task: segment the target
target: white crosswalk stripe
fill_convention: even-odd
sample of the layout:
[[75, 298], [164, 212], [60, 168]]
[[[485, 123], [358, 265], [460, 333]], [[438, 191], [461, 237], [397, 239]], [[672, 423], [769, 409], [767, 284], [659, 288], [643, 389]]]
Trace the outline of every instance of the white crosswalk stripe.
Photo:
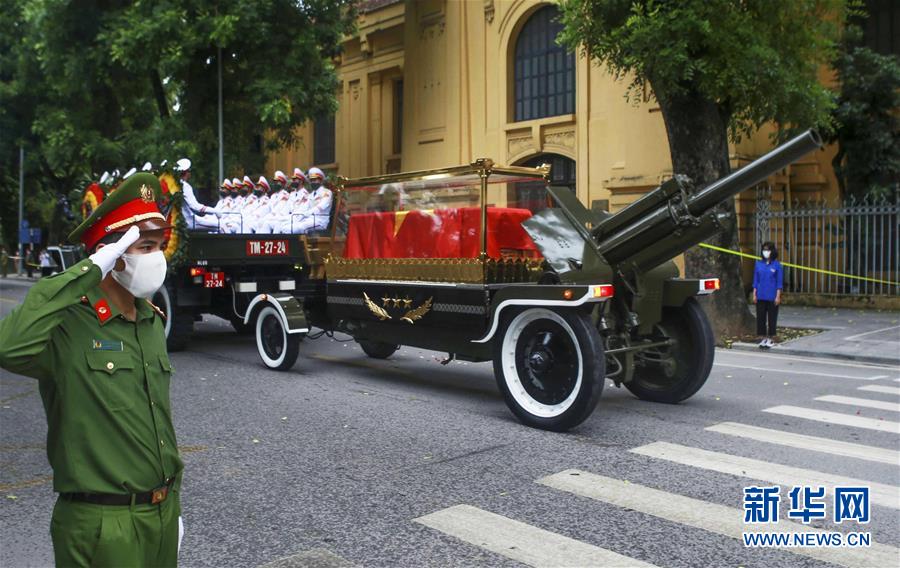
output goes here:
[[764, 409], [765, 412], [813, 420], [826, 423], [855, 427], [900, 434], [900, 423], [896, 422], [820, 410], [787, 405], [782, 405]]
[[900, 387], [894, 387], [882, 385], [866, 385], [866, 386], [857, 388], [864, 391], [891, 394], [900, 395]]
[[770, 429], [740, 423], [724, 422], [706, 428], [706, 430], [728, 435], [750, 439], [800, 449], [808, 450], [835, 455], [900, 466], [900, 452], [893, 450], [817, 437]]
[[[745, 525], [743, 511], [733, 508], [654, 489], [641, 485], [577, 470], [568, 470], [537, 480], [543, 485], [621, 507], [732, 538], [741, 539], [744, 532], [790, 532], [821, 533], [825, 531], [790, 521], [783, 521], [769, 525]], [[786, 548], [789, 552], [848, 567], [896, 565], [900, 549], [886, 545], [873, 543], [869, 548]]]
[[815, 398], [814, 400], [819, 401], [867, 408], [871, 408], [896, 412], [900, 412], [900, 403], [891, 402], [868, 399], [835, 395], [826, 395]]
[[861, 376], [841, 374], [832, 374], [815, 371], [803, 371], [792, 368], [774, 368], [732, 364], [728, 364], [716, 362], [714, 365], [720, 367], [747, 369], [767, 372], [772, 373], [777, 373], [795, 375], [807, 375], [819, 377], [839, 378], [870, 381], [886, 378], [886, 375]]
[[633, 453], [699, 468], [772, 483], [788, 487], [795, 486], [824, 486], [829, 495], [833, 495], [835, 486], [868, 486], [873, 504], [900, 510], [900, 487], [877, 483], [826, 473], [789, 466], [665, 442], [656, 442], [630, 450]]
[[474, 545], [531, 566], [540, 567], [579, 566], [617, 567], [622, 566], [649, 567], [653, 565], [515, 520], [468, 505], [458, 505], [414, 519], [419, 523]]

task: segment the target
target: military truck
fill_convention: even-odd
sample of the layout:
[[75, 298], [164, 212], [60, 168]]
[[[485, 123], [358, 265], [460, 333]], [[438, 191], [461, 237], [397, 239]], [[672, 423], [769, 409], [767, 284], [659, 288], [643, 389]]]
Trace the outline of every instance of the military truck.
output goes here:
[[252, 301], [261, 294], [278, 294], [294, 292], [302, 288], [308, 271], [299, 240], [294, 235], [220, 234], [190, 229], [184, 234], [183, 261], [171, 267], [164, 286], [150, 299], [167, 314], [165, 329], [169, 351], [181, 350], [189, 343], [196, 322], [205, 314], [216, 315], [230, 322], [238, 333], [252, 333]]
[[[615, 214], [598, 214], [586, 209], [569, 188], [548, 185], [548, 168], [501, 167], [486, 158], [458, 167], [339, 181], [331, 233], [326, 237], [302, 237], [304, 279], [294, 290], [261, 293], [249, 302], [244, 323], [254, 323], [258, 353], [266, 367], [282, 370], [292, 368], [311, 327], [349, 334], [371, 358], [387, 359], [402, 345], [446, 352], [448, 359], [493, 363], [495, 378], [507, 405], [519, 420], [530, 426], [562, 432], [581, 423], [594, 411], [607, 378], [645, 400], [674, 403], [688, 399], [704, 385], [713, 364], [714, 340], [710, 324], [696, 298], [720, 288], [718, 278], [682, 279], [673, 258], [719, 231], [728, 215], [717, 206], [726, 199], [754, 185], [822, 144], [815, 132], [807, 132], [723, 179], [699, 190], [684, 176], [676, 176]], [[534, 199], [535, 190], [544, 192], [545, 199]]]

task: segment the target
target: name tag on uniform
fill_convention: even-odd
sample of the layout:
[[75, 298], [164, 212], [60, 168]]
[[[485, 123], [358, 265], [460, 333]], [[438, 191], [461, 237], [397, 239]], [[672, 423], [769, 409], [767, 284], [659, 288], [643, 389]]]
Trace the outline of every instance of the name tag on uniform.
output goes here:
[[123, 341], [109, 340], [93, 339], [92, 342], [93, 350], [108, 351], [124, 351], [123, 345]]

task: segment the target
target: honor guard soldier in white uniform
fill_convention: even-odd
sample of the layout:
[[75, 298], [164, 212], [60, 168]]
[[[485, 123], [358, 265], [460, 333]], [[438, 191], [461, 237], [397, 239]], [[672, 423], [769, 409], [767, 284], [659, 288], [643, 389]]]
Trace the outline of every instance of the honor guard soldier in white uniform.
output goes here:
[[287, 178], [281, 170], [278, 170], [272, 178], [272, 187], [269, 196], [269, 212], [256, 226], [256, 233], [271, 233], [283, 223], [284, 212], [288, 208], [291, 195], [285, 188], [287, 184]]
[[292, 216], [292, 220], [285, 224], [282, 232], [300, 234], [327, 228], [329, 221], [333, 196], [332, 192], [324, 185], [325, 179], [324, 171], [314, 166], [307, 172], [312, 191], [309, 196], [308, 204], [301, 213]]
[[222, 187], [226, 194], [224, 203], [220, 200], [221, 207], [218, 212], [220, 220], [220, 232], [224, 233], [233, 234], [238, 232], [241, 222], [241, 209], [242, 201], [238, 189], [242, 182], [236, 178], [229, 180], [226, 178], [223, 182]]
[[271, 187], [268, 181], [264, 176], [260, 176], [255, 185], [254, 194], [258, 199], [256, 208], [253, 213], [253, 221], [250, 229], [255, 233], [262, 232], [262, 229], [271, 210], [271, 202], [270, 195]]
[[213, 208], [217, 215], [222, 213], [231, 211], [233, 204], [231, 193], [232, 193], [232, 184], [230, 180], [226, 178], [223, 181], [219, 189], [219, 199], [217, 203]]
[[294, 168], [290, 187], [291, 191], [288, 208], [280, 222], [273, 229], [274, 232], [285, 233], [290, 233], [292, 225], [299, 222], [302, 216], [306, 213], [309, 206], [309, 193], [306, 188], [307, 177], [300, 168]]
[[219, 222], [213, 208], [202, 204], [196, 199], [193, 188], [189, 182], [191, 175], [191, 161], [185, 157], [177, 161], [176, 171], [180, 172], [181, 182], [183, 197], [182, 213], [188, 228], [210, 231], [219, 231]]
[[249, 176], [245, 175], [242, 180], [240, 190], [243, 201], [240, 211], [241, 215], [241, 219], [239, 233], [253, 233], [254, 214], [259, 204], [259, 198], [255, 193], [255, 188], [254, 184]]
[[270, 209], [269, 213], [265, 218], [257, 227], [257, 232], [264, 233], [272, 233], [279, 229], [288, 218], [291, 206], [292, 193], [288, 189], [288, 181], [286, 175], [280, 170], [273, 175], [274, 185], [273, 192], [270, 197]]

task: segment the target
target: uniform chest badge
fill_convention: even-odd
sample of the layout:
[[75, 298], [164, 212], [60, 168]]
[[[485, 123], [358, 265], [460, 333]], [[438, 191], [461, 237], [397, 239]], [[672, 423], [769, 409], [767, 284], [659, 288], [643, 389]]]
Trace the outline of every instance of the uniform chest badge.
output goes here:
[[92, 344], [93, 350], [98, 351], [116, 351], [120, 352], [124, 351], [123, 341], [97, 339], [93, 339]]

